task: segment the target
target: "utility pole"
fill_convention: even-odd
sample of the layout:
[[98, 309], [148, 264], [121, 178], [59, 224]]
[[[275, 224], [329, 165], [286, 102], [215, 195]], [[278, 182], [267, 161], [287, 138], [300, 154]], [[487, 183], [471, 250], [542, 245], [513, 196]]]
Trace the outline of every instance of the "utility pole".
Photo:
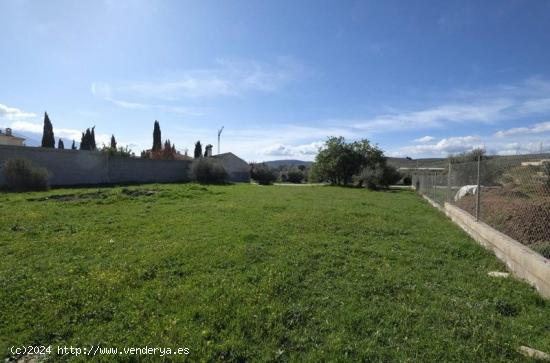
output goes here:
[[224, 128], [224, 126], [222, 126], [221, 129], [218, 130], [218, 154], [220, 154], [220, 137], [222, 132]]

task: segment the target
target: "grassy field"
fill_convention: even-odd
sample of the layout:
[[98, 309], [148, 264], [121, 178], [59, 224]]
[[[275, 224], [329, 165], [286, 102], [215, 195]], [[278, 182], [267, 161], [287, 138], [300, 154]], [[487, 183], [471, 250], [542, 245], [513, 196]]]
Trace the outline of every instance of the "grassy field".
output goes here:
[[[522, 345], [550, 351], [550, 302], [539, 297], [530, 286], [513, 279], [488, 278], [487, 271], [505, 270], [501, 264], [437, 211], [410, 191], [374, 192], [352, 188], [237, 185], [229, 186], [203, 186], [188, 184], [96, 189], [59, 189], [44, 193], [0, 194], [0, 358], [8, 357], [11, 345], [56, 345], [119, 347], [189, 347], [189, 356], [164, 356], [165, 361], [374, 361], [522, 361], [517, 349]], [[96, 356], [95, 361], [159, 361], [159, 356], [120, 356]], [[88, 356], [70, 357], [76, 361], [89, 361]]]

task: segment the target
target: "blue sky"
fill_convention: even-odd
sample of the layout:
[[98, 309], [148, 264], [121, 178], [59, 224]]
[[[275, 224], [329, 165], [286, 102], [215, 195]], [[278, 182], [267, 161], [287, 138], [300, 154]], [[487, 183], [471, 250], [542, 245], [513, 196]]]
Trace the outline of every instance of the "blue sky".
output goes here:
[[318, 146], [330, 135], [356, 139], [366, 138], [379, 145], [390, 155], [418, 157], [444, 156], [484, 145], [491, 153], [514, 154], [550, 149], [550, 2], [542, 0], [516, 1], [179, 1], [47, 1], [3, 0], [0, 4], [0, 79], [0, 126], [13, 128], [23, 133], [41, 132], [43, 113], [47, 109], [57, 136], [76, 139], [84, 128], [95, 125], [100, 144], [113, 135], [137, 152], [151, 146], [154, 119], [160, 121], [163, 138], [170, 138], [180, 150], [192, 150], [195, 140], [216, 145], [216, 130], [223, 125], [222, 151], [232, 151], [249, 161], [295, 158], [312, 161]]

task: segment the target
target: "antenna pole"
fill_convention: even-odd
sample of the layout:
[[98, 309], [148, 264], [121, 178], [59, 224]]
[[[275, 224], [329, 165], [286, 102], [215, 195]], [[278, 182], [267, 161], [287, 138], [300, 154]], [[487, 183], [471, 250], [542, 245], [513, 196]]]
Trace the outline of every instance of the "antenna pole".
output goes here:
[[218, 130], [218, 154], [220, 154], [220, 137], [222, 132], [224, 128], [224, 126], [222, 126], [221, 129]]

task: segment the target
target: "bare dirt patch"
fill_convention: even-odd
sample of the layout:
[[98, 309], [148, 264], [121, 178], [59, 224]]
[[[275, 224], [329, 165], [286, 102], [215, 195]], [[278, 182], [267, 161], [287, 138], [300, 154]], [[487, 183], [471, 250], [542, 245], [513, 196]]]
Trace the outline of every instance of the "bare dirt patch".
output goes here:
[[36, 198], [32, 198], [26, 199], [29, 201], [47, 201], [51, 200], [64, 202], [71, 201], [79, 200], [96, 199], [102, 199], [107, 197], [107, 195], [100, 191], [95, 192], [85, 193], [64, 194], [60, 194], [52, 195], [44, 197]]
[[[520, 191], [490, 188], [484, 188], [481, 195], [480, 214], [481, 220], [514, 239], [536, 250], [550, 259], [550, 197], [543, 195], [530, 195]], [[475, 216], [475, 195], [468, 195], [456, 202], [457, 206]]]
[[154, 190], [137, 189], [133, 189], [123, 188], [121, 191], [122, 194], [135, 197], [142, 196], [150, 196], [154, 195], [158, 192]]

